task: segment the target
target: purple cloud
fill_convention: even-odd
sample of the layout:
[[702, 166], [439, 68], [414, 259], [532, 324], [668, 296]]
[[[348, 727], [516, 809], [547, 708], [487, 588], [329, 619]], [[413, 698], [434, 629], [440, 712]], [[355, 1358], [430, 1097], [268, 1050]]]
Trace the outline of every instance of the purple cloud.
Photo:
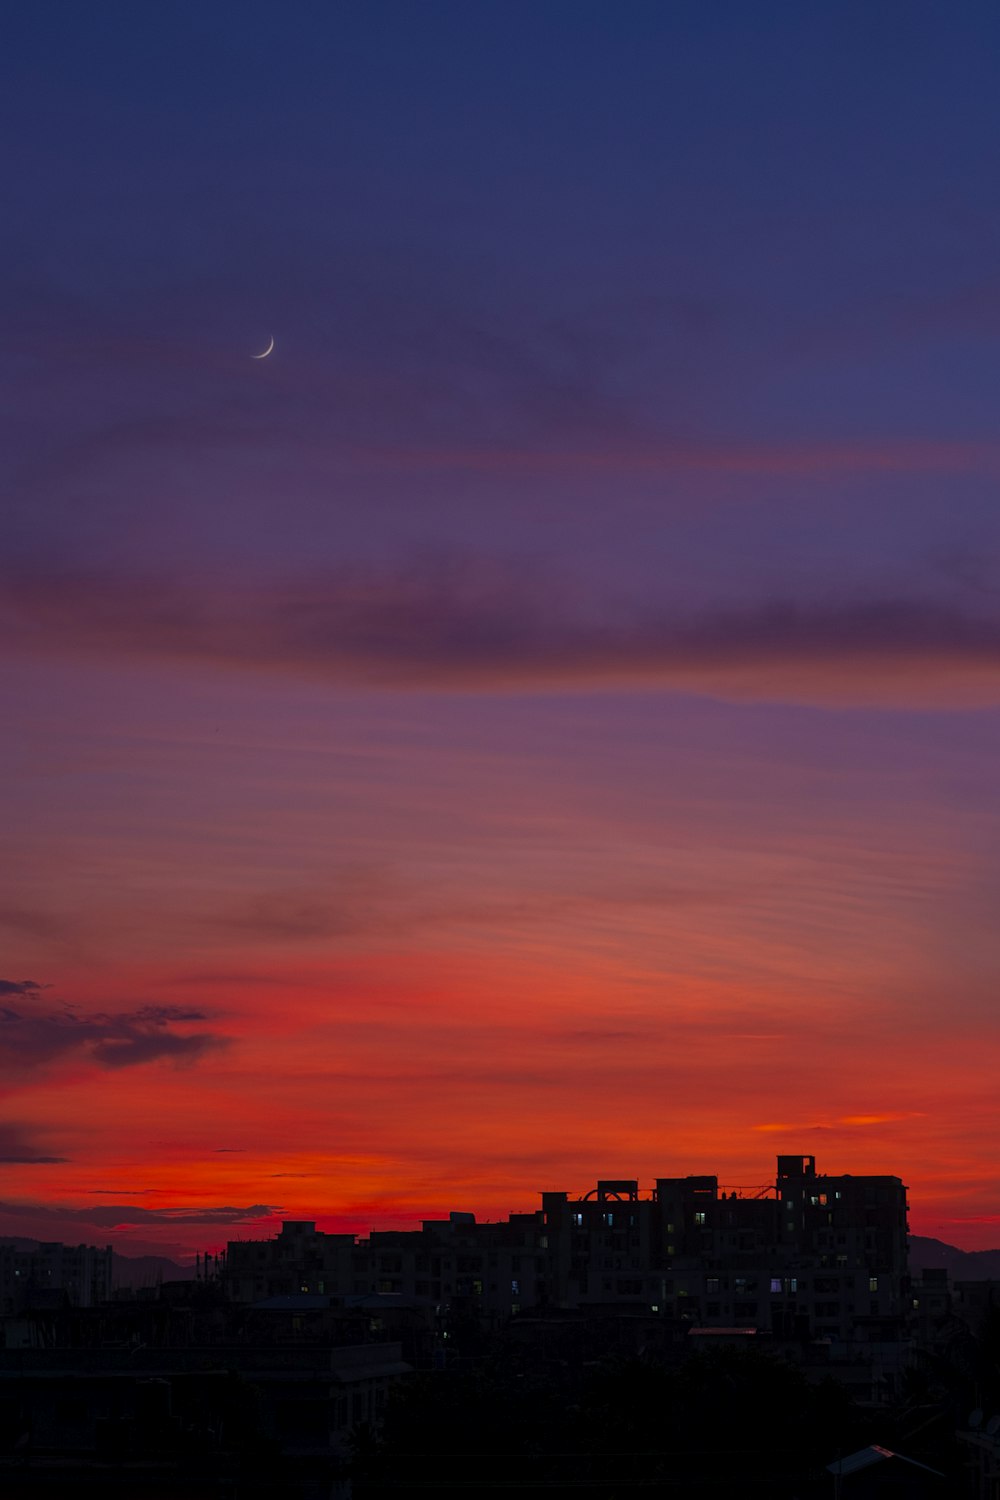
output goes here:
[[34, 1143], [31, 1133], [23, 1127], [13, 1122], [0, 1122], [0, 1164], [56, 1164], [68, 1161], [66, 1157], [47, 1154]]
[[7, 647], [68, 655], [137, 657], [297, 675], [385, 688], [429, 688], [491, 691], [643, 685], [728, 697], [820, 700], [930, 702], [996, 701], [1000, 695], [1000, 618], [936, 601], [890, 596], [825, 603], [782, 601], [682, 615], [665, 606], [603, 616], [501, 573], [449, 568], [393, 573], [346, 572], [257, 586], [204, 589], [185, 581], [91, 573], [25, 574], [9, 580], [3, 593], [10, 617]]
[[174, 1027], [204, 1022], [207, 1018], [202, 1012], [181, 1007], [147, 1006], [128, 1012], [79, 1016], [69, 1011], [24, 1014], [9, 1008], [0, 1009], [0, 1064], [5, 1060], [14, 1071], [43, 1066], [67, 1054], [85, 1055], [104, 1068], [117, 1069], [167, 1058], [177, 1062], [191, 1061], [227, 1043], [226, 1038], [208, 1031], [178, 1032]]
[[80, 1209], [4, 1201], [0, 1201], [0, 1215], [37, 1219], [75, 1220], [110, 1229], [131, 1225], [170, 1224], [198, 1225], [239, 1224], [270, 1218], [283, 1211], [277, 1207], [266, 1205], [202, 1207], [170, 1207], [152, 1210], [130, 1205], [99, 1205]]

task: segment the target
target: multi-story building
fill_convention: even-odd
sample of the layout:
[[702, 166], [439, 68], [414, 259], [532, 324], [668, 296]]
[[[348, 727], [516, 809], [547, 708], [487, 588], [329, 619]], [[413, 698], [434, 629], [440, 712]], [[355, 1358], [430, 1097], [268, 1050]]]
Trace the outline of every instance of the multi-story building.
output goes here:
[[455, 1212], [445, 1220], [425, 1220], [419, 1231], [374, 1231], [366, 1238], [322, 1233], [312, 1222], [286, 1221], [277, 1240], [230, 1242], [226, 1253], [225, 1280], [232, 1298], [245, 1301], [299, 1293], [327, 1295], [346, 1299], [389, 1297], [467, 1312], [494, 1324], [548, 1299], [542, 1214], [516, 1214], [501, 1223], [477, 1223], [473, 1214]]
[[286, 1222], [277, 1240], [230, 1243], [225, 1274], [232, 1295], [243, 1300], [307, 1291], [340, 1297], [379, 1296], [407, 1299], [476, 1315], [492, 1325], [525, 1309], [545, 1306], [565, 1309], [632, 1308], [692, 1327], [752, 1328], [785, 1339], [827, 1340], [832, 1344], [899, 1349], [911, 1308], [907, 1275], [906, 1190], [896, 1176], [817, 1175], [813, 1156], [779, 1156], [774, 1186], [748, 1195], [720, 1189], [716, 1176], [661, 1177], [645, 1197], [634, 1179], [602, 1180], [580, 1199], [563, 1192], [543, 1192], [541, 1212], [514, 1215], [500, 1223], [477, 1223], [472, 1214], [454, 1213], [446, 1220], [424, 1222], [419, 1231], [374, 1232], [366, 1239], [317, 1232], [313, 1223]]
[[74, 1306], [89, 1307], [110, 1299], [112, 1286], [112, 1247], [71, 1246], [56, 1242], [43, 1242], [29, 1248], [0, 1245], [0, 1312], [19, 1312], [41, 1293], [62, 1292]]
[[904, 1338], [908, 1301], [905, 1187], [897, 1177], [818, 1176], [813, 1157], [781, 1156], [774, 1188], [749, 1197], [720, 1190], [716, 1176], [658, 1179], [650, 1197], [642, 1198], [635, 1180], [602, 1181], [582, 1199], [572, 1200], [564, 1193], [543, 1193], [543, 1218], [548, 1244], [553, 1300], [570, 1307], [633, 1305], [702, 1327], [756, 1328], [782, 1338], [825, 1339], [834, 1344], [897, 1345]]

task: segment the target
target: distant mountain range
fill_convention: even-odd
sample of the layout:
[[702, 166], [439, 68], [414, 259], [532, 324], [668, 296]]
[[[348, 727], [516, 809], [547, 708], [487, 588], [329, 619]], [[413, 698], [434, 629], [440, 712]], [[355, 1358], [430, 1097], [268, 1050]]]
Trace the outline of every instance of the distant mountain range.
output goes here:
[[[138, 1288], [156, 1285], [162, 1281], [187, 1280], [194, 1278], [194, 1267], [182, 1265], [166, 1257], [154, 1256], [129, 1256], [113, 1251], [113, 1283], [114, 1287]], [[30, 1251], [38, 1248], [41, 1242], [36, 1239], [20, 1237], [0, 1237], [0, 1246], [11, 1246], [19, 1250]]]
[[911, 1271], [930, 1269], [946, 1269], [954, 1280], [1000, 1280], [1000, 1248], [978, 1251], [965, 1251], [936, 1239], [912, 1235], [910, 1239], [910, 1251], [909, 1256]]

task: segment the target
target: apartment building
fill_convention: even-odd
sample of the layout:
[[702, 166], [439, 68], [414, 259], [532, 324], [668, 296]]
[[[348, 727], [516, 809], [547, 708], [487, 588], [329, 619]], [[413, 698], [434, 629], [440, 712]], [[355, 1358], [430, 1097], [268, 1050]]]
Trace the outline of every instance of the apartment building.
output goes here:
[[0, 1312], [15, 1313], [30, 1305], [42, 1293], [63, 1293], [72, 1305], [89, 1308], [110, 1299], [112, 1287], [112, 1247], [72, 1246], [56, 1242], [43, 1242], [26, 1248], [0, 1244]]
[[311, 1222], [286, 1221], [278, 1238], [265, 1241], [233, 1241], [227, 1247], [225, 1277], [230, 1296], [241, 1301], [308, 1293], [351, 1299], [386, 1297], [433, 1306], [446, 1305], [454, 1312], [466, 1311], [493, 1325], [549, 1299], [542, 1214], [515, 1214], [501, 1223], [477, 1223], [474, 1214], [454, 1211], [447, 1219], [424, 1221], [418, 1231], [373, 1231], [367, 1238], [323, 1233]]
[[319, 1233], [313, 1223], [286, 1222], [277, 1240], [230, 1243], [225, 1274], [231, 1296], [244, 1301], [293, 1293], [318, 1293], [342, 1298], [376, 1296], [398, 1298], [473, 1314], [491, 1326], [529, 1308], [641, 1310], [694, 1327], [752, 1328], [785, 1339], [829, 1340], [832, 1344], [900, 1345], [911, 1308], [907, 1270], [906, 1189], [896, 1176], [819, 1175], [813, 1156], [782, 1156], [772, 1186], [751, 1193], [721, 1190], [715, 1175], [657, 1179], [652, 1191], [643, 1195], [636, 1179], [605, 1179], [578, 1199], [565, 1192], [543, 1192], [541, 1210], [495, 1223], [477, 1223], [472, 1213], [452, 1213], [447, 1220], [426, 1220], [418, 1231], [373, 1232], [366, 1239]]

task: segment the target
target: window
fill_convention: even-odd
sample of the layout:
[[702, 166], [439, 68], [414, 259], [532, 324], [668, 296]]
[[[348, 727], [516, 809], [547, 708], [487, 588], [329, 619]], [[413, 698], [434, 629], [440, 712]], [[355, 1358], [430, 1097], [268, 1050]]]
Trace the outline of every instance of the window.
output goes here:
[[878, 1280], [877, 1276], [870, 1276], [868, 1283], [870, 1293], [877, 1292], [878, 1290]]
[[772, 1295], [779, 1294], [782, 1292], [783, 1288], [782, 1278], [778, 1277], [772, 1277], [770, 1281], [770, 1290]]
[[694, 1222], [696, 1226], [703, 1227], [706, 1223], [706, 1215], [705, 1211], [695, 1211], [694, 1216]]
[[518, 1296], [520, 1293], [520, 1288], [519, 1279], [511, 1279], [511, 1292], [512, 1296]]
[[706, 1280], [706, 1293], [710, 1295], [719, 1293], [720, 1288], [720, 1278], [716, 1277], [708, 1277]]

